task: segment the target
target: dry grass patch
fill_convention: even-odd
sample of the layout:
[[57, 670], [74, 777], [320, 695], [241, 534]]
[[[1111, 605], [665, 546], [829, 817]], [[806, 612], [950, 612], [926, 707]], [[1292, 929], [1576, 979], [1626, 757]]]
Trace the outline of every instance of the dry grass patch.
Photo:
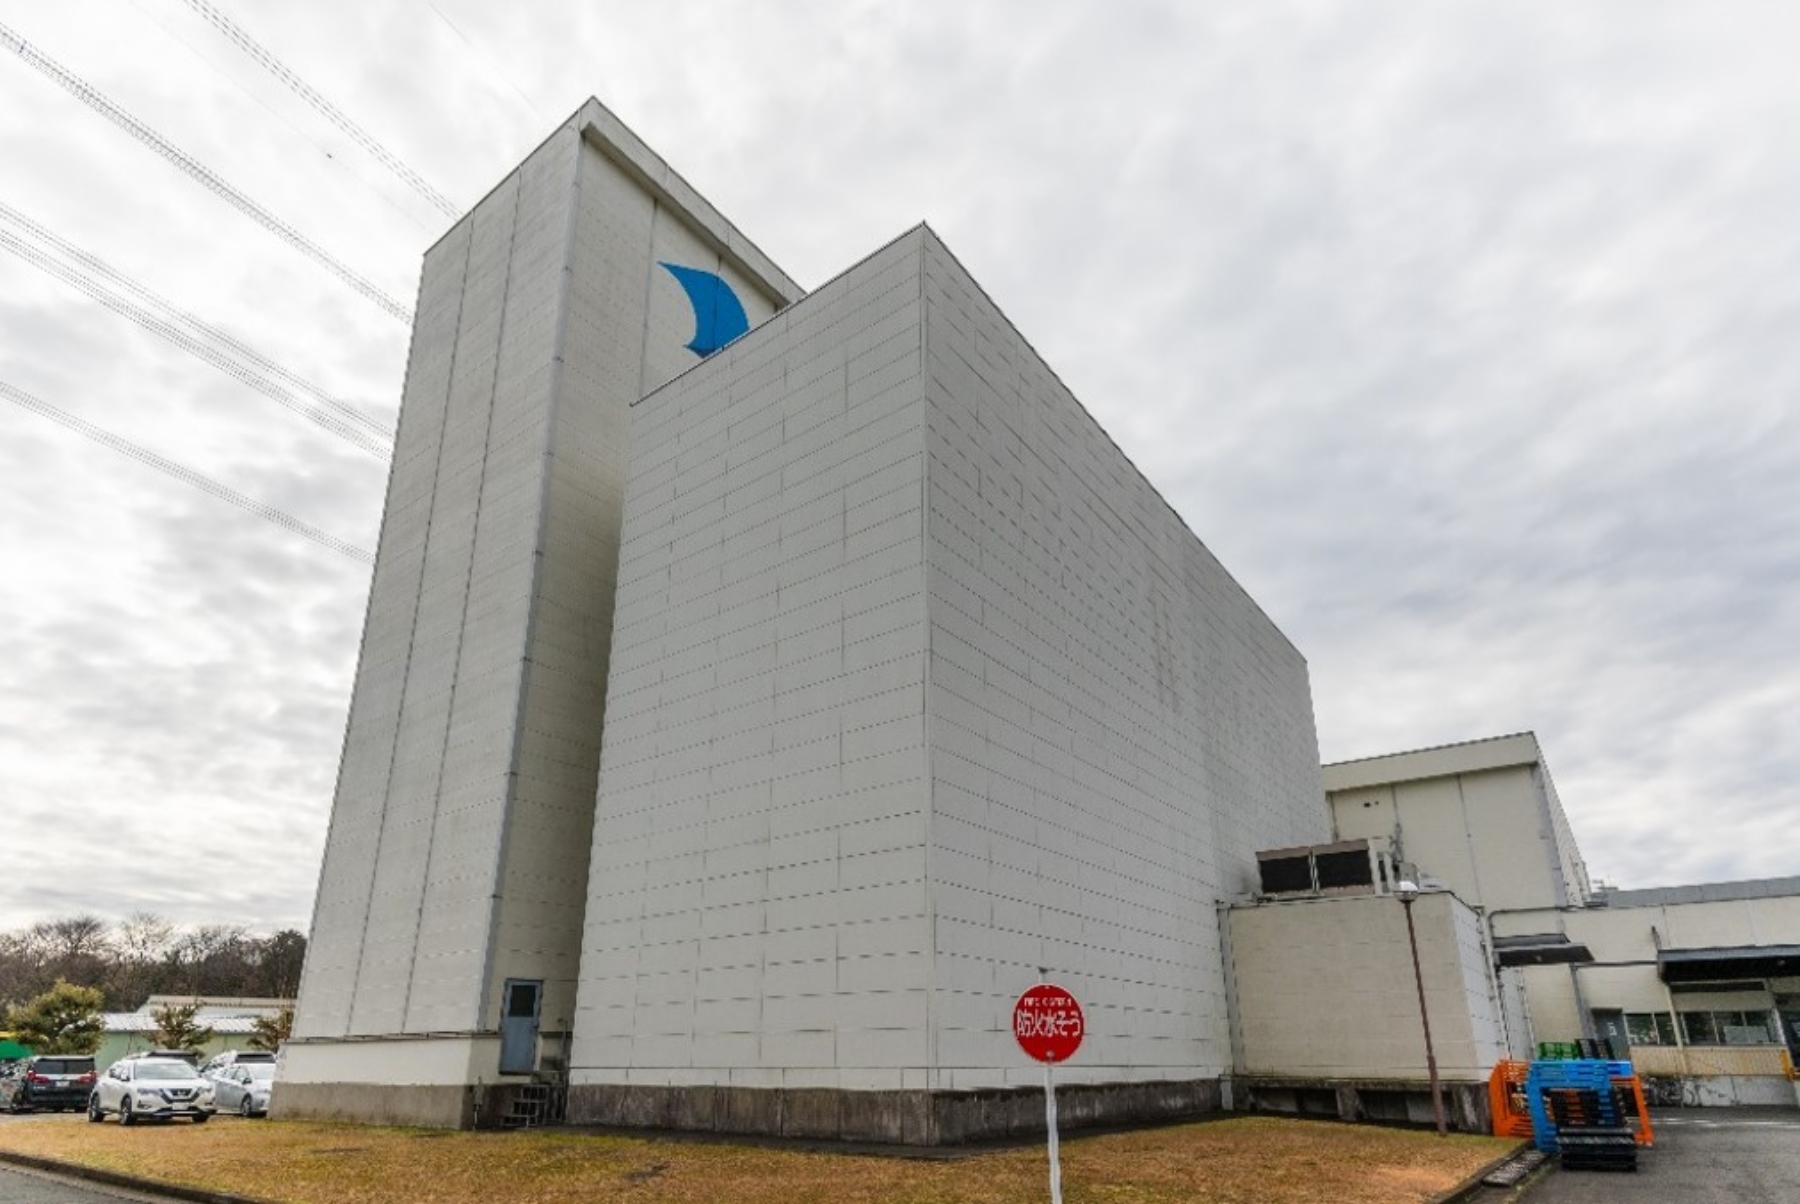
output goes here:
[[[0, 1123], [0, 1149], [284, 1204], [652, 1204], [729, 1200], [739, 1204], [950, 1204], [1036, 1204], [1047, 1196], [1042, 1147], [930, 1161], [566, 1132], [460, 1133], [293, 1122], [242, 1122], [229, 1117], [205, 1126], [179, 1124], [135, 1128], [46, 1118]], [[1274, 1118], [1248, 1117], [1064, 1141], [1063, 1170], [1067, 1204], [1413, 1204], [1448, 1189], [1517, 1142]]]

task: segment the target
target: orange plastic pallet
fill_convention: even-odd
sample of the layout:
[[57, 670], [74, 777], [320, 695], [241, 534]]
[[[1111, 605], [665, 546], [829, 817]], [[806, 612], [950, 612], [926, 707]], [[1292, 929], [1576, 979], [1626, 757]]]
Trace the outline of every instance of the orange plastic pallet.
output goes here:
[[[1501, 1060], [1495, 1064], [1489, 1080], [1489, 1099], [1493, 1133], [1497, 1136], [1532, 1138], [1534, 1133], [1525, 1087], [1531, 1063], [1525, 1061]], [[1645, 1097], [1638, 1076], [1613, 1076], [1613, 1084], [1626, 1096], [1635, 1139], [1638, 1145], [1654, 1146], [1654, 1134]]]

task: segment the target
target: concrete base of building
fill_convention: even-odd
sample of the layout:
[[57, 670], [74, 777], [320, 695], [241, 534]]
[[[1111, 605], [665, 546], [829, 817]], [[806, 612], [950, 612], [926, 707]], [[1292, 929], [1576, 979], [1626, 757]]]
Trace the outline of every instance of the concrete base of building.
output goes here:
[[[566, 1119], [574, 1124], [921, 1146], [946, 1146], [1040, 1134], [1045, 1131], [1043, 1092], [1032, 1088], [953, 1092], [743, 1088], [712, 1086], [662, 1087], [634, 1085], [586, 1084], [569, 1088]], [[1197, 1117], [1220, 1111], [1220, 1088], [1216, 1079], [1119, 1084], [1057, 1086], [1060, 1130]]]
[[1654, 1107], [1733, 1107], [1737, 1106], [1792, 1107], [1800, 1106], [1800, 1082], [1772, 1076], [1724, 1075], [1673, 1076], [1640, 1074], [1646, 1097]]
[[436, 1084], [311, 1083], [281, 1081], [271, 1098], [271, 1117], [286, 1120], [313, 1120], [450, 1129], [485, 1129], [507, 1127], [516, 1100], [526, 1083]]
[[[1368, 1079], [1348, 1080], [1263, 1076], [1235, 1076], [1232, 1081], [1233, 1106], [1237, 1111], [1262, 1112], [1360, 1122], [1434, 1126], [1435, 1116], [1429, 1081]], [[1486, 1082], [1441, 1082], [1447, 1127], [1455, 1131], [1485, 1134], [1492, 1132]]]

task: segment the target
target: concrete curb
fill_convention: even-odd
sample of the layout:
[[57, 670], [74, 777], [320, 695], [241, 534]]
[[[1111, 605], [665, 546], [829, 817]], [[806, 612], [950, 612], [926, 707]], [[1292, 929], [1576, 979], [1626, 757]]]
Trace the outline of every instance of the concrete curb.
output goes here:
[[76, 1179], [203, 1204], [270, 1204], [265, 1199], [174, 1185], [137, 1176], [0, 1149], [0, 1162]]
[[1515, 1201], [1522, 1200], [1559, 1167], [1556, 1159], [1550, 1158], [1541, 1164], [1511, 1189], [1512, 1193], [1509, 1199]]
[[1530, 1141], [1521, 1139], [1508, 1152], [1497, 1157], [1473, 1172], [1455, 1186], [1429, 1199], [1425, 1204], [1457, 1204], [1477, 1194], [1483, 1187], [1482, 1180], [1501, 1166], [1515, 1158], [1531, 1145]]

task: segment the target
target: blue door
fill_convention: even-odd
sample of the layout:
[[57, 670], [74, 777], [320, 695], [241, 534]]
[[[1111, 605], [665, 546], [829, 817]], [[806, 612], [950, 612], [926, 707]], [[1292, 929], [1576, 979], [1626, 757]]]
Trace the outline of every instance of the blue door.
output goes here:
[[502, 1006], [500, 1072], [504, 1074], [532, 1074], [537, 1068], [537, 1047], [542, 981], [509, 979], [504, 982]]

